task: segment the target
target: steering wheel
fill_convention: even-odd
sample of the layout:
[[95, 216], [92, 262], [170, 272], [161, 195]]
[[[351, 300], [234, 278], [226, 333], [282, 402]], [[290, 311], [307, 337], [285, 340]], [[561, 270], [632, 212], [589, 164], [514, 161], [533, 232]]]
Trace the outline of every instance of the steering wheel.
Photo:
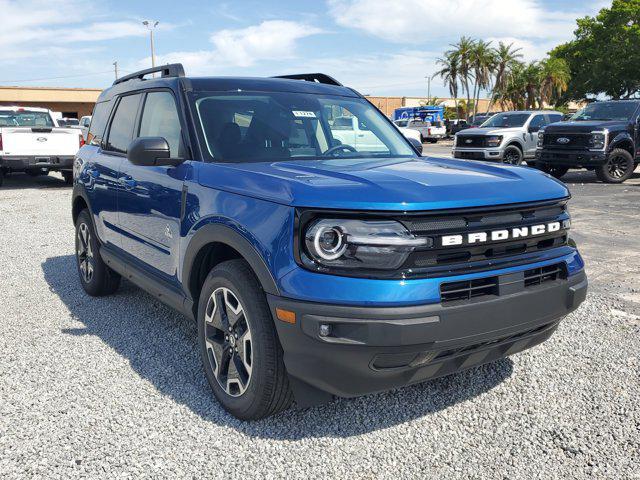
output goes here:
[[353, 152], [357, 152], [356, 148], [350, 145], [346, 144], [340, 144], [334, 146], [330, 148], [325, 152], [324, 151], [323, 156], [326, 156], [331, 155], [341, 150], [343, 150]]

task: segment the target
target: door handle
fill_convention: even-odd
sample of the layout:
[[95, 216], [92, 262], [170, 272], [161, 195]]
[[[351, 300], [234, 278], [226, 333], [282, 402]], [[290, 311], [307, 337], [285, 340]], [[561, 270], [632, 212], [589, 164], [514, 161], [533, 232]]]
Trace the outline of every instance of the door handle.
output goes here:
[[137, 183], [131, 176], [124, 176], [121, 181], [124, 185], [126, 189], [132, 189], [136, 187]]

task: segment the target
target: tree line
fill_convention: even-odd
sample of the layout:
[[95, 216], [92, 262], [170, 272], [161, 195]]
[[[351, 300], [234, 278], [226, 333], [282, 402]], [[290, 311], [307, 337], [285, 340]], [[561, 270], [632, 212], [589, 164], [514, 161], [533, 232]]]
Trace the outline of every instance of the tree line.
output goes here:
[[478, 107], [481, 91], [490, 92], [488, 111], [498, 102], [502, 108], [525, 109], [542, 108], [549, 105], [556, 105], [561, 99], [568, 87], [571, 75], [568, 63], [564, 59], [550, 57], [540, 61], [522, 62], [521, 48], [514, 48], [513, 43], [509, 44], [500, 41], [495, 48], [490, 42], [463, 37], [446, 52], [444, 56], [436, 60], [441, 69], [434, 75], [442, 78], [456, 104], [459, 105], [459, 98], [467, 99], [465, 105], [471, 107], [466, 109], [467, 117], [478, 114]]
[[496, 104], [500, 104], [502, 108], [529, 109], [548, 107], [562, 108], [570, 101], [588, 101], [605, 97], [615, 99], [639, 98], [640, 90], [640, 0], [613, 0], [610, 8], [602, 8], [596, 16], [578, 19], [574, 39], [555, 48], [541, 61], [523, 62], [521, 50], [503, 42], [494, 45], [490, 42], [463, 37], [437, 60], [440, 70], [434, 75], [442, 78], [457, 106], [459, 98], [463, 98], [467, 116], [478, 114], [478, 102], [481, 92], [488, 92], [490, 96], [488, 111]]

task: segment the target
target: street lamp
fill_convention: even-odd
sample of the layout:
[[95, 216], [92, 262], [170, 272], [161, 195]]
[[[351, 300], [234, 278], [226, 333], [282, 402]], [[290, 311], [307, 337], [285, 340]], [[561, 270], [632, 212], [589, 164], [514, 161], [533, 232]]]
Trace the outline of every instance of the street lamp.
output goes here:
[[155, 67], [155, 59], [154, 42], [154, 38], [153, 34], [155, 29], [159, 23], [159, 21], [150, 20], [146, 20], [141, 23], [149, 29], [150, 35], [150, 39], [151, 59], [152, 67]]

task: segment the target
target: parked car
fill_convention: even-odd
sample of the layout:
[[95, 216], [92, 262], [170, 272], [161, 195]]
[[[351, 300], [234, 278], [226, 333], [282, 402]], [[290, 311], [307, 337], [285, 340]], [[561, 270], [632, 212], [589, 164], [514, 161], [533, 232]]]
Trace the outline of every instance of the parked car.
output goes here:
[[414, 129], [411, 129], [399, 126], [396, 121], [394, 124], [399, 131], [411, 142], [414, 147], [418, 152], [418, 153], [422, 154], [423, 149], [422, 142], [422, 137], [419, 131]]
[[482, 128], [468, 129], [456, 134], [453, 149], [453, 157], [468, 160], [490, 160], [519, 165], [526, 161], [534, 162], [538, 140], [538, 131], [546, 125], [559, 121], [562, 117], [562, 112], [546, 111], [515, 111], [496, 114], [482, 124]]
[[82, 130], [83, 136], [86, 142], [91, 120], [91, 116], [82, 116], [79, 122], [80, 129]]
[[446, 137], [446, 129], [443, 122], [436, 122], [434, 123], [430, 121], [417, 119], [401, 119], [393, 121], [397, 126], [417, 131], [420, 135], [420, 139], [421, 143], [427, 142], [431, 143], [435, 143], [440, 139]]
[[495, 113], [483, 113], [473, 116], [471, 116], [468, 121], [468, 127], [466, 128], [480, 128], [483, 123], [491, 118]]
[[571, 168], [585, 168], [595, 171], [598, 178], [605, 183], [621, 183], [631, 177], [640, 160], [640, 101], [636, 100], [593, 102], [572, 117], [570, 121], [546, 126], [538, 134], [536, 158], [538, 168], [560, 178]]
[[457, 133], [469, 127], [468, 122], [464, 119], [451, 119], [445, 121], [446, 131], [448, 137], [452, 137]]
[[[300, 407], [326, 402], [334, 396], [352, 397], [419, 382], [499, 359], [536, 345], [552, 335], [562, 318], [585, 299], [587, 284], [583, 261], [569, 235], [568, 189], [536, 169], [475, 164], [452, 159], [421, 158], [387, 118], [361, 95], [324, 74], [303, 74], [272, 78], [186, 78], [179, 63], [142, 71], [120, 78], [96, 102], [87, 145], [79, 151], [74, 167], [73, 214], [79, 282], [90, 296], [115, 293], [123, 276], [197, 322], [199, 343], [205, 372], [214, 395], [229, 412], [242, 419], [257, 419], [285, 409], [295, 400]], [[376, 138], [363, 143], [344, 133], [357, 128]]]
[[79, 121], [77, 118], [65, 117], [61, 117], [56, 120], [57, 126], [62, 127], [75, 127], [79, 128], [80, 126]]
[[31, 175], [37, 175], [46, 174], [50, 171], [60, 171], [68, 184], [72, 182], [72, 168], [74, 155], [84, 143], [81, 133], [75, 130], [57, 126], [49, 110], [43, 108], [11, 106], [0, 106], [0, 185], [5, 174], [16, 172], [25, 172]]

